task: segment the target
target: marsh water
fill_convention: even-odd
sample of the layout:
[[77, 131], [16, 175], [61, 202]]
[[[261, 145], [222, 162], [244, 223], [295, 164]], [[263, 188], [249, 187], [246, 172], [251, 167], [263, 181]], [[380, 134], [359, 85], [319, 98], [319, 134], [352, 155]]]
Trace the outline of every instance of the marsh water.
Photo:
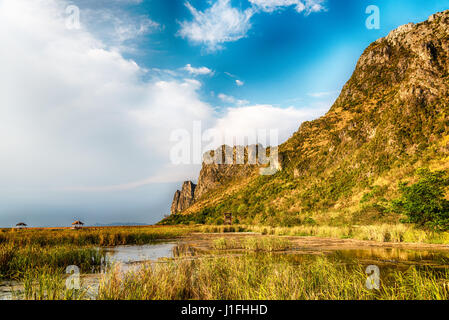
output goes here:
[[[377, 265], [384, 273], [393, 270], [405, 271], [412, 266], [419, 268], [442, 269], [449, 267], [449, 247], [435, 246], [429, 246], [422, 248], [384, 247], [380, 245], [371, 247], [362, 246], [357, 248], [329, 244], [322, 239], [313, 239], [311, 243], [296, 246], [287, 251], [270, 254], [286, 255], [299, 264], [306, 259], [315, 256], [326, 256], [334, 260], [338, 263], [343, 263], [349, 265]], [[178, 258], [179, 252], [190, 251], [192, 259], [199, 259], [203, 256], [238, 255], [247, 254], [243, 251], [217, 250], [212, 249], [212, 237], [207, 239], [164, 242], [145, 245], [133, 245], [102, 248], [106, 251], [107, 260], [112, 264], [119, 265], [122, 272], [133, 271], [148, 263], [156, 263]], [[0, 282], [0, 300], [14, 298], [12, 292], [20, 292], [23, 287], [20, 283], [8, 281], [10, 282]], [[90, 288], [90, 296], [94, 298], [99, 285], [101, 274], [82, 275], [83, 284]]]
[[173, 258], [173, 250], [176, 245], [176, 242], [168, 242], [166, 243], [159, 243], [147, 245], [138, 245], [120, 246], [108, 248], [105, 248], [107, 260], [113, 264], [122, 264], [125, 269], [135, 266], [148, 261], [156, 261], [162, 258]]
[[[372, 248], [350, 249], [336, 250], [322, 249], [294, 248], [284, 252], [273, 253], [294, 256], [310, 256], [323, 255], [343, 261], [349, 264], [368, 264], [372, 263], [393, 268], [396, 266], [399, 268], [410, 266], [449, 267], [449, 250], [410, 249], [396, 248]], [[180, 243], [172, 242], [145, 245], [140, 245], [120, 246], [109, 248], [105, 248], [108, 261], [115, 264], [121, 264], [125, 266], [141, 265], [143, 263], [151, 261], [156, 262], [163, 258], [173, 259], [175, 250]], [[222, 252], [214, 250], [210, 252], [216, 255], [231, 253], [232, 250]], [[241, 252], [233, 252], [239, 254], [244, 254]], [[197, 256], [200, 258], [201, 254]]]

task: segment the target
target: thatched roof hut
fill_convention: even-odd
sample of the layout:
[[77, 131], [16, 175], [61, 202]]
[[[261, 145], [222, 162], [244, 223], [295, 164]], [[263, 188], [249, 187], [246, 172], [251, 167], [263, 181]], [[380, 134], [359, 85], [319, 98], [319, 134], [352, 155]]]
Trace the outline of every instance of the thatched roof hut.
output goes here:
[[76, 222], [75, 220], [72, 224], [72, 228], [75, 229], [79, 229], [83, 227], [84, 225], [84, 223], [78, 220]]

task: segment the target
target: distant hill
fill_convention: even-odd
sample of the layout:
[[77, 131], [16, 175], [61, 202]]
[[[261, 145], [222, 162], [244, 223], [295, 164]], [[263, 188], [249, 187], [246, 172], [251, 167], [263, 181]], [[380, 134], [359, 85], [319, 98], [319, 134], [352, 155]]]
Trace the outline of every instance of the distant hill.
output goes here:
[[220, 223], [224, 212], [232, 212], [240, 222], [280, 225], [293, 225], [301, 222], [341, 224], [351, 224], [399, 221], [399, 217], [387, 210], [388, 204], [398, 193], [398, 182], [402, 180], [413, 180], [416, 169], [423, 167], [442, 170], [449, 169], [449, 10], [432, 16], [422, 23], [404, 25], [371, 44], [360, 57], [353, 75], [345, 85], [339, 97], [326, 115], [314, 121], [303, 123], [297, 132], [286, 142], [279, 147], [282, 170], [272, 176], [259, 176], [258, 166], [238, 165], [229, 166], [217, 165], [203, 165], [196, 190], [202, 190], [198, 196], [191, 192], [178, 193], [178, 202], [180, 194], [186, 194], [193, 199], [183, 199], [182, 203], [172, 215], [161, 222], [170, 224], [192, 221], [203, 223]]

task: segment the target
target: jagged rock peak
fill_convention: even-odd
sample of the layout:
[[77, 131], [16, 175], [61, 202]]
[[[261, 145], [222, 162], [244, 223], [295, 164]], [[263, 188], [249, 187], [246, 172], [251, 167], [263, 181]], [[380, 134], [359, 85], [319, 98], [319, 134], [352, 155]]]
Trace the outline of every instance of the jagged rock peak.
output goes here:
[[187, 181], [183, 183], [182, 190], [178, 190], [175, 192], [171, 208], [171, 214], [175, 214], [180, 213], [188, 208], [192, 205], [194, 201], [196, 185], [191, 181]]
[[204, 165], [213, 165], [211, 164], [220, 165], [224, 164], [229, 165], [258, 165], [266, 162], [267, 153], [267, 149], [260, 144], [255, 145], [241, 146], [232, 146], [224, 145], [214, 150], [210, 150], [203, 155], [203, 159]]
[[[370, 45], [361, 56], [351, 77], [345, 85], [337, 100], [327, 114], [313, 121], [304, 122], [296, 133], [278, 148], [280, 163], [283, 173], [259, 179], [258, 165], [236, 165], [204, 164], [195, 191], [195, 205], [184, 212], [195, 218], [195, 214], [210, 209], [212, 213], [219, 204], [221, 212], [236, 212], [248, 223], [259, 223], [263, 221], [285, 221], [317, 214], [333, 224], [336, 216], [353, 224], [384, 221], [388, 223], [401, 217], [386, 214], [388, 208], [383, 206], [397, 196], [397, 185], [415, 171], [417, 167], [449, 169], [449, 67], [449, 11], [434, 14], [424, 22], [402, 26]], [[360, 200], [363, 195], [373, 195], [368, 205]], [[372, 194], [375, 189], [382, 190], [377, 196]]]

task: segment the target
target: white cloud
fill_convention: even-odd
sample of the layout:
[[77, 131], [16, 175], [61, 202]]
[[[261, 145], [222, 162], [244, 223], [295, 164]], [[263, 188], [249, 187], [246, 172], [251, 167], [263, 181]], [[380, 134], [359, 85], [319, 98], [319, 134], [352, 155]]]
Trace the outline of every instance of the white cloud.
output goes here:
[[211, 7], [202, 12], [193, 7], [188, 1], [186, 5], [193, 17], [193, 21], [185, 21], [181, 23], [181, 27], [179, 35], [195, 43], [205, 45], [209, 51], [214, 51], [222, 49], [224, 43], [237, 41], [247, 36], [247, 32], [251, 29], [251, 19], [255, 13], [261, 12], [273, 12], [286, 7], [295, 6], [296, 11], [300, 13], [304, 11], [307, 15], [314, 12], [326, 11], [323, 5], [325, 0], [248, 0], [253, 6], [243, 11], [233, 7], [230, 0], [215, 0]]
[[191, 64], [188, 64], [182, 69], [193, 75], [212, 75], [214, 72], [210, 69], [206, 67], [202, 67], [196, 68], [191, 66]]
[[135, 4], [139, 4], [143, 2], [143, 0], [112, 0], [119, 3], [126, 3]]
[[315, 92], [307, 94], [311, 97], [316, 98], [322, 98], [332, 96], [338, 95], [339, 91], [326, 91], [324, 92]]
[[325, 10], [323, 4], [324, 0], [250, 0], [248, 1], [256, 7], [256, 8], [261, 10], [265, 12], [273, 12], [282, 8], [287, 7], [294, 6], [296, 11], [300, 13], [305, 11], [307, 15], [313, 12], [319, 12]]
[[115, 27], [116, 34], [121, 42], [126, 41], [148, 33], [156, 29], [160, 28], [160, 24], [153, 21], [147, 17], [143, 17], [137, 24], [131, 25], [119, 20]]
[[237, 86], [243, 86], [244, 84], [244, 82], [240, 80], [237, 80], [235, 81]]
[[232, 78], [236, 78], [236, 76], [228, 72], [224, 72], [225, 74]]
[[[235, 82], [237, 86], [243, 86], [245, 83], [242, 81], [238, 79], [236, 79]], [[224, 72], [225, 74], [231, 78], [235, 78], [233, 79], [237, 78], [237, 76], [228, 72]]]
[[[287, 139], [298, 127], [301, 121], [313, 118], [316, 112], [299, 110], [292, 108], [283, 109], [270, 106], [254, 106], [229, 108], [218, 120], [213, 108], [202, 100], [199, 94], [201, 83], [194, 79], [176, 80], [144, 80], [147, 71], [133, 61], [125, 59], [120, 52], [110, 49], [87, 29], [73, 30], [66, 29], [64, 11], [68, 2], [57, 0], [1, 0], [0, 5], [0, 39], [5, 50], [0, 50], [0, 172], [0, 189], [5, 193], [19, 190], [21, 200], [24, 196], [35, 197], [45, 190], [106, 191], [124, 190], [152, 183], [168, 182], [197, 175], [197, 167], [175, 167], [168, 165], [170, 153], [170, 135], [172, 131], [181, 128], [190, 129], [194, 121], [202, 121], [203, 129], [212, 128], [231, 131], [238, 134], [248, 128], [262, 129], [279, 128], [281, 139]], [[245, 101], [222, 95], [222, 99], [232, 99], [237, 106]]]
[[239, 106], [245, 105], [249, 104], [249, 101], [245, 100], [237, 99], [234, 97], [226, 95], [221, 93], [221, 94], [218, 95], [218, 98], [224, 102], [227, 103]]
[[59, 0], [1, 0], [0, 5], [0, 38], [5, 49], [0, 51], [0, 146], [0, 189], [10, 192], [14, 190], [58, 190], [75, 186], [89, 187], [101, 185], [113, 185], [143, 180], [155, 174], [159, 177], [157, 181], [163, 181], [165, 165], [169, 160], [169, 139], [171, 131], [180, 127], [190, 127], [194, 120], [210, 121], [213, 115], [213, 108], [200, 100], [198, 92], [201, 85], [197, 80], [144, 81], [145, 70], [131, 60], [125, 59], [119, 52], [109, 49], [86, 29], [70, 30], [66, 28], [64, 12], [67, 2]]
[[[193, 121], [201, 121], [204, 129], [215, 128], [240, 134], [243, 128], [275, 128], [281, 126], [281, 139], [285, 139], [296, 130], [303, 118], [310, 120], [315, 113], [267, 106], [229, 108], [219, 119], [212, 106], [200, 99], [201, 83], [193, 79], [178, 80], [186, 73], [179, 70], [145, 69], [122, 55], [122, 47], [113, 45], [84, 23], [79, 31], [66, 29], [65, 7], [72, 1], [56, 0], [0, 0], [0, 38], [2, 42], [0, 58], [0, 187], [2, 198], [0, 206], [0, 224], [11, 223], [19, 219], [38, 225], [63, 225], [75, 214], [94, 222], [101, 216], [103, 221], [111, 221], [113, 212], [120, 219], [134, 219], [138, 214], [142, 222], [153, 221], [169, 207], [172, 186], [162, 184], [198, 177], [198, 166], [176, 166], [170, 164], [170, 134], [177, 129], [191, 129]], [[131, 35], [144, 32], [145, 28], [135, 27], [122, 29], [122, 40], [129, 43]], [[136, 2], [141, 0], [114, 0]], [[146, 188], [135, 188], [155, 184]]]
[[255, 105], [227, 109], [226, 113], [215, 124], [214, 128], [224, 135], [231, 133], [235, 137], [242, 139], [249, 136], [258, 130], [265, 130], [267, 133], [270, 130], [278, 130], [279, 136], [279, 143], [285, 142], [293, 133], [297, 131], [301, 123], [323, 115], [323, 110], [317, 109], [297, 109], [292, 107], [286, 108], [280, 108], [269, 105]]
[[204, 44], [210, 51], [221, 49], [223, 43], [236, 41], [244, 37], [251, 26], [250, 21], [252, 14], [252, 10], [242, 11], [231, 6], [230, 0], [217, 0], [214, 4], [203, 12], [196, 10], [188, 1], [186, 5], [193, 17], [193, 21], [185, 21], [181, 23], [181, 27], [179, 35], [195, 43]]
[[[140, 40], [147, 35], [164, 29], [159, 23], [154, 21], [149, 17], [145, 15], [135, 15], [121, 9], [116, 8], [112, 9], [106, 7], [107, 3], [100, 9], [83, 8], [81, 11], [81, 25], [95, 36], [101, 39], [103, 43], [109, 47], [122, 52], [133, 52], [137, 50], [135, 40]], [[130, 2], [133, 4], [138, 4], [138, 2]]]

